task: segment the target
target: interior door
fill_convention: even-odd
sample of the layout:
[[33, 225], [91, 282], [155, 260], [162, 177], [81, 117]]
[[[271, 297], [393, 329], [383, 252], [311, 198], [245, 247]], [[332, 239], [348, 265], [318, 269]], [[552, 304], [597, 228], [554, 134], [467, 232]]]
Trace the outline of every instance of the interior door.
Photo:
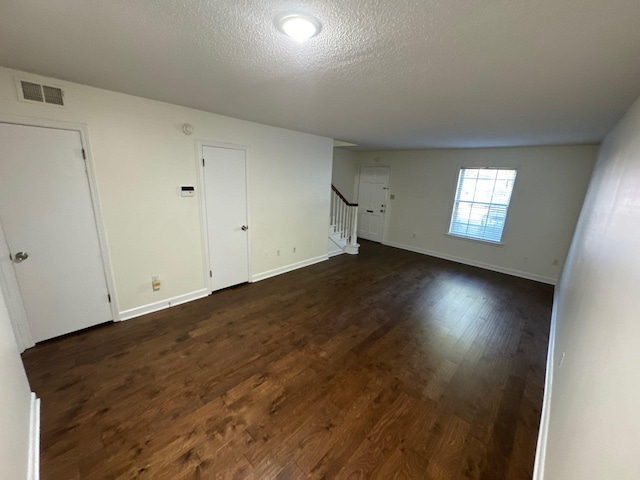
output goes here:
[[203, 146], [206, 217], [209, 247], [211, 290], [214, 291], [249, 281], [247, 202], [246, 171], [246, 152], [241, 149]]
[[29, 326], [35, 343], [112, 320], [106, 280], [86, 170], [80, 133], [75, 131], [0, 123], [0, 219], [11, 254]]
[[389, 177], [390, 171], [389, 167], [362, 167], [360, 172], [358, 202], [358, 237], [378, 242], [383, 241], [384, 221], [387, 203]]

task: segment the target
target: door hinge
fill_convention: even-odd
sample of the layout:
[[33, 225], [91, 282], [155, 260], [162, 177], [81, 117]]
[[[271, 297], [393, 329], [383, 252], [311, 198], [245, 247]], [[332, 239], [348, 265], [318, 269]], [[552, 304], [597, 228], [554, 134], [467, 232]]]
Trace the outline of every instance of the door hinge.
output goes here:
[[203, 168], [205, 165], [205, 160], [203, 157], [202, 162]]
[[86, 160], [87, 159], [86, 154], [86, 152], [84, 148], [82, 150], [82, 155], [84, 160]]
[[211, 279], [212, 277], [212, 271], [211, 270], [209, 271], [210, 277]]
[[111, 297], [109, 293], [108, 294], [108, 302], [111, 303]]

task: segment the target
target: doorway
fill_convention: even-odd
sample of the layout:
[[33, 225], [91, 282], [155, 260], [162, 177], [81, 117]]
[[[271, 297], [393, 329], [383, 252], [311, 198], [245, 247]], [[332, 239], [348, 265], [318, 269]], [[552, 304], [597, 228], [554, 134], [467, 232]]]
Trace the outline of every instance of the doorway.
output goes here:
[[382, 242], [383, 238], [385, 221], [384, 222], [388, 198], [388, 190], [390, 171], [390, 167], [361, 167], [359, 180], [358, 203], [358, 237], [377, 242]]
[[249, 231], [247, 201], [247, 178], [246, 149], [232, 147], [207, 145], [202, 144], [202, 165], [204, 189], [204, 204], [206, 223], [210, 286], [211, 292], [249, 281]]
[[10, 253], [8, 261], [12, 262], [21, 298], [11, 300], [22, 302], [33, 341], [38, 342], [113, 320], [107, 276], [93, 201], [82, 135], [78, 130], [6, 123], [0, 123], [0, 219]]

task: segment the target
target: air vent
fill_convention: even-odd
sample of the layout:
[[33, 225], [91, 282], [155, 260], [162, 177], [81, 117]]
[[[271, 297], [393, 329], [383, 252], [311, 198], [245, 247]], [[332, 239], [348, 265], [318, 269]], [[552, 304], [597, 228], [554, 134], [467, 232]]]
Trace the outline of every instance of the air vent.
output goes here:
[[62, 89], [54, 87], [48, 86], [43, 86], [44, 98], [46, 103], [54, 104], [59, 105], [64, 105], [63, 100], [63, 94]]
[[26, 101], [27, 100], [42, 102], [44, 101], [43, 96], [42, 89], [41, 85], [29, 82], [23, 81], [21, 82], [23, 97]]
[[57, 87], [43, 85], [27, 81], [21, 80], [19, 82], [19, 96], [21, 100], [38, 102], [42, 102], [55, 105], [63, 106], [64, 104], [63, 98], [64, 94], [63, 90]]

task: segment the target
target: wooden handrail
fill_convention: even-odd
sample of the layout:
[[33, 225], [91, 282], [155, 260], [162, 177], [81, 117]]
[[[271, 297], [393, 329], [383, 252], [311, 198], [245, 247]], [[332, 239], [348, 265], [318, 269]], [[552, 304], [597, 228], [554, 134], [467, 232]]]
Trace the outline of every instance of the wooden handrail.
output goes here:
[[335, 187], [332, 183], [331, 188], [341, 199], [347, 206], [352, 206], [356, 207], [359, 205], [356, 203], [352, 203], [348, 202], [346, 198], [342, 195], [336, 187]]

